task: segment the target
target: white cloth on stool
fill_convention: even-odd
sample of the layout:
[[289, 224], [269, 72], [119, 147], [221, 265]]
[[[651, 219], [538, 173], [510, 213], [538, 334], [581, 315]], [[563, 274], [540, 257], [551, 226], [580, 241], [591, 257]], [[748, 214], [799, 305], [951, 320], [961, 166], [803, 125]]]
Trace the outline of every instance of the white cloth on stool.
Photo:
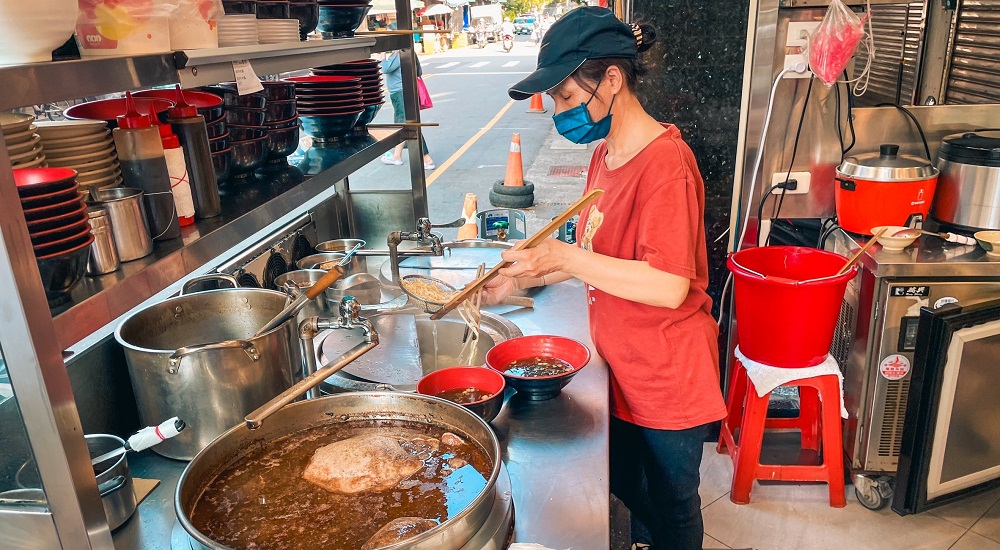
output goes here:
[[800, 368], [787, 368], [775, 367], [751, 360], [745, 356], [737, 345], [735, 356], [746, 369], [748, 377], [752, 382], [758, 396], [763, 397], [778, 387], [797, 380], [825, 375], [835, 375], [838, 379], [841, 415], [844, 419], [849, 417], [844, 403], [843, 378], [839, 365], [833, 357], [828, 354], [822, 363], [816, 366]]

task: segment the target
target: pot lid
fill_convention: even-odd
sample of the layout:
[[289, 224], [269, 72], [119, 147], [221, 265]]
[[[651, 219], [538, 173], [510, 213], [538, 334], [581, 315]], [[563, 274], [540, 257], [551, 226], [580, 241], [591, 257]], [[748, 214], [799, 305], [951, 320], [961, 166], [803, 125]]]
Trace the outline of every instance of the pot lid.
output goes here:
[[996, 167], [1000, 167], [1000, 131], [977, 131], [947, 136], [943, 139], [939, 154], [940, 158], [951, 162]]
[[838, 170], [841, 175], [858, 179], [891, 182], [913, 181], [930, 178], [937, 175], [938, 171], [927, 159], [910, 155], [898, 155], [899, 146], [894, 144], [882, 144], [878, 153], [870, 153], [845, 158]]

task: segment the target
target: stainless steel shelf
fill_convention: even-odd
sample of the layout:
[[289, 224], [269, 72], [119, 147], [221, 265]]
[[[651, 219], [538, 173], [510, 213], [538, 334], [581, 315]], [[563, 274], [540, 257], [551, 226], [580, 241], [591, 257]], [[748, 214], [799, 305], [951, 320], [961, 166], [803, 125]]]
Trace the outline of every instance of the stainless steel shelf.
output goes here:
[[309, 41], [305, 42], [171, 52], [151, 55], [96, 58], [0, 67], [0, 80], [4, 86], [4, 93], [0, 95], [0, 110], [8, 110], [35, 105], [180, 83], [184, 87], [207, 85], [234, 79], [232, 62], [248, 59], [257, 75], [275, 74], [368, 58], [372, 53], [412, 47], [412, 39], [409, 35], [358, 35], [353, 38]]
[[404, 140], [402, 129], [372, 129], [371, 134], [378, 141], [357, 150], [321, 173], [303, 181], [299, 178], [258, 178], [257, 182], [240, 184], [231, 182], [224, 186], [223, 213], [218, 217], [200, 221], [183, 229], [181, 238], [156, 243], [153, 254], [139, 260], [123, 263], [121, 270], [99, 277], [89, 277], [71, 293], [72, 302], [52, 317], [61, 350], [71, 347], [150, 297], [210, 262], [286, 214], [299, 208], [322, 193], [330, 191], [335, 184]]

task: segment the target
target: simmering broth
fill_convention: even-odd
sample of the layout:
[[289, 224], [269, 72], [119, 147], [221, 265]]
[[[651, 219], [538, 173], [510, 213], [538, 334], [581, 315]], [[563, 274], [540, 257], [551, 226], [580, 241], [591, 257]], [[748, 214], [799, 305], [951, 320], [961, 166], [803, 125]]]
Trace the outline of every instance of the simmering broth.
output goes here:
[[[428, 445], [429, 437], [439, 441], [445, 433], [443, 429], [432, 425], [403, 422], [358, 421], [309, 429], [277, 439], [241, 458], [221, 472], [205, 489], [191, 514], [191, 521], [198, 530], [214, 540], [237, 549], [306, 549], [357, 550], [381, 528], [394, 519], [406, 517], [423, 518], [441, 523], [465, 509], [485, 487], [492, 465], [486, 453], [472, 442], [463, 441], [458, 445]], [[329, 492], [303, 479], [302, 474], [316, 450], [320, 447], [358, 435], [372, 432], [397, 438], [405, 450], [423, 461], [423, 468], [388, 491], [354, 495], [342, 495]]]

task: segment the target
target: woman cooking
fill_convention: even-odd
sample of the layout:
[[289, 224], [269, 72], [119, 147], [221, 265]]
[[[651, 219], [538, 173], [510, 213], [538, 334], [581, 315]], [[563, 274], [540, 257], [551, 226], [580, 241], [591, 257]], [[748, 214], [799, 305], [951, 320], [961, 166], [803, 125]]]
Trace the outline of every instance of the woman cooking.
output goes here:
[[587, 191], [599, 187], [606, 192], [580, 216], [579, 247], [550, 238], [532, 250], [503, 252], [504, 259], [515, 263], [487, 286], [485, 299], [494, 303], [515, 291], [576, 278], [586, 283], [591, 335], [597, 350], [611, 368], [610, 489], [650, 531], [654, 548], [701, 548], [703, 532], [699, 491], [701, 453], [710, 425], [726, 413], [719, 383], [717, 326], [711, 315], [703, 212], [703, 183], [692, 153], [675, 126], [658, 122], [645, 112], [636, 95], [637, 77], [643, 73], [638, 54], [650, 48], [655, 37], [650, 27], [625, 25], [605, 8], [585, 7], [573, 10], [553, 25], [543, 38], [536, 71], [508, 91], [513, 99], [526, 99], [535, 93], [547, 92], [555, 101], [554, 123], [560, 134], [579, 144], [604, 139], [596, 148], [588, 172]]

